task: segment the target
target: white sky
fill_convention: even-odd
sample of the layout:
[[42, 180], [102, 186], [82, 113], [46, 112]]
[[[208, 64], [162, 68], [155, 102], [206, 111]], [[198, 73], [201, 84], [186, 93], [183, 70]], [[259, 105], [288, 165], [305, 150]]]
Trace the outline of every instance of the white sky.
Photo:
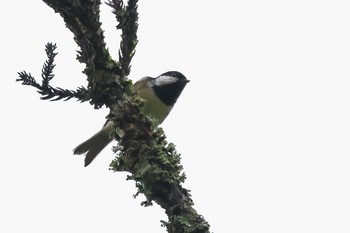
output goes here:
[[[140, 2], [139, 41], [130, 78], [134, 81], [146, 75], [155, 76], [169, 70], [179, 70], [191, 80], [163, 127], [170, 141], [175, 143], [182, 156], [182, 163], [188, 178], [184, 186], [192, 191], [196, 209], [210, 222], [212, 232], [267, 232], [271, 233], [350, 232], [350, 204], [350, 109], [350, 18], [348, 1], [229, 1], [181, 0], [175, 1], [149, 0]], [[159, 221], [167, 219], [162, 209], [156, 205], [146, 208], [139, 206], [144, 197], [132, 198], [136, 190], [133, 182], [125, 180], [127, 173], [114, 173], [108, 170], [109, 164], [114, 157], [109, 147], [87, 168], [83, 168], [83, 157], [72, 155], [72, 149], [103, 126], [107, 109], [96, 111], [87, 103], [41, 101], [34, 89], [15, 82], [18, 71], [27, 70], [40, 80], [40, 71], [45, 58], [44, 47], [47, 42], [57, 42], [59, 52], [53, 85], [71, 89], [87, 83], [81, 71], [84, 67], [75, 60], [77, 47], [59, 15], [39, 0], [6, 1], [0, 16], [2, 34], [1, 41], [2, 95], [0, 177], [0, 232], [87, 232], [166, 232]], [[113, 14], [105, 5], [102, 10], [103, 27], [110, 51], [116, 58], [119, 38]]]

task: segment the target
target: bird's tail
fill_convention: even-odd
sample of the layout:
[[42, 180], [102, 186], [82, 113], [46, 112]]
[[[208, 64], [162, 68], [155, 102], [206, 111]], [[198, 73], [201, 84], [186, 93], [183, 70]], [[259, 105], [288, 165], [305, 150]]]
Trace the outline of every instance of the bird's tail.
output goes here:
[[100, 152], [113, 140], [113, 136], [112, 132], [114, 127], [112, 122], [107, 122], [100, 131], [84, 142], [79, 145], [73, 150], [74, 154], [80, 155], [82, 154], [86, 154], [85, 161], [85, 167], [89, 165]]

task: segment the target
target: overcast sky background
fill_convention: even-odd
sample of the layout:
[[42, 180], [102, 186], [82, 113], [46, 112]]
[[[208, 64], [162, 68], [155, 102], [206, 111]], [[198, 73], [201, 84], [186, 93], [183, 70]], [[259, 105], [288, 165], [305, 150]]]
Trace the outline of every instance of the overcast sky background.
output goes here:
[[[271, 233], [350, 232], [350, 143], [350, 18], [348, 1], [270, 1], [206, 1], [200, 0], [184, 1], [146, 0], [139, 3], [139, 41], [130, 76], [133, 81], [147, 75], [156, 76], [168, 70], [179, 70], [191, 80], [168, 118], [162, 125], [169, 140], [177, 145], [187, 177], [184, 187], [191, 190], [197, 211], [210, 223], [212, 232], [267, 232]], [[133, 182], [125, 180], [127, 173], [113, 173], [107, 169], [114, 156], [108, 146], [87, 169], [83, 167], [83, 156], [72, 156], [73, 148], [101, 128], [105, 120], [108, 109], [95, 110], [87, 103], [42, 101], [34, 89], [15, 82], [18, 71], [27, 70], [40, 81], [41, 67], [46, 58], [44, 48], [47, 41], [58, 44], [55, 75], [51, 85], [71, 89], [87, 84], [86, 78], [81, 72], [84, 67], [75, 60], [77, 47], [70, 32], [59, 15], [40, 0], [20, 0], [3, 3], [0, 18], [2, 31], [1, 44], [2, 89], [0, 93], [2, 104], [1, 116], [0, 197], [0, 232], [87, 232], [167, 232], [158, 221], [167, 219], [162, 209], [156, 205], [146, 208], [140, 206], [143, 196], [133, 199], [136, 189]], [[104, 4], [101, 14], [106, 40], [111, 53], [116, 58], [120, 40], [114, 16]]]

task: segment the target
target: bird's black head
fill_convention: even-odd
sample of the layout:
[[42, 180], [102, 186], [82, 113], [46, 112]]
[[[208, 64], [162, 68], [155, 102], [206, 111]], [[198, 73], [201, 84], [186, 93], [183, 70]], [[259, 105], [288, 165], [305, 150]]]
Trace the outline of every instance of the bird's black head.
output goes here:
[[162, 102], [169, 106], [173, 106], [176, 102], [186, 85], [189, 81], [182, 73], [175, 71], [171, 71], [164, 73], [159, 76], [153, 80], [155, 93], [159, 98]]

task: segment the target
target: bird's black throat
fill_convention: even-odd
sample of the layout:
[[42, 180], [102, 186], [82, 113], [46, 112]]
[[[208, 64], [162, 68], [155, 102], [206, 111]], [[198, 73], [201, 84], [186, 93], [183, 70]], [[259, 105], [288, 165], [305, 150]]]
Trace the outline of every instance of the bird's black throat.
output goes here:
[[163, 103], [169, 106], [173, 106], [176, 102], [178, 98], [182, 92], [184, 88], [188, 82], [188, 80], [179, 80], [177, 82], [165, 85], [159, 86], [154, 86], [154, 89], [155, 93]]

